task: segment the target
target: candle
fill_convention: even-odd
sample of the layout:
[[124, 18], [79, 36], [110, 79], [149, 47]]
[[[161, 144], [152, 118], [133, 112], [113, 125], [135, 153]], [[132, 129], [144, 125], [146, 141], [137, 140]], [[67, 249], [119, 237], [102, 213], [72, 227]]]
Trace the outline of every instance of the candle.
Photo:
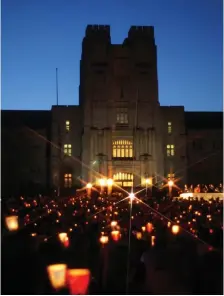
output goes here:
[[103, 245], [108, 243], [109, 239], [108, 236], [103, 235], [100, 237], [100, 241]]
[[136, 237], [139, 241], [142, 237], [142, 233], [141, 232], [138, 232], [136, 233]]
[[180, 227], [177, 225], [173, 225], [172, 228], [172, 233], [176, 235], [177, 234], [179, 233]]
[[112, 239], [115, 241], [118, 241], [120, 239], [120, 235], [121, 236], [119, 231], [117, 230], [115, 230], [111, 232]]
[[149, 233], [152, 232], [153, 228], [153, 227], [152, 223], [147, 223], [146, 226], [147, 233], [148, 231]]
[[90, 271], [87, 269], [69, 269], [67, 272], [67, 280], [71, 296], [72, 295], [86, 295], [87, 293], [90, 280]]
[[67, 233], [59, 233], [58, 235], [59, 239], [64, 246], [67, 247], [69, 246], [69, 239]]
[[154, 246], [155, 244], [155, 236], [151, 236], [151, 246]]
[[52, 265], [49, 265], [47, 268], [49, 279], [51, 284], [53, 288], [57, 290], [65, 287], [66, 281], [66, 268], [67, 268], [66, 264], [56, 264]]
[[112, 229], [113, 228], [117, 226], [117, 221], [112, 221], [111, 224]]
[[14, 231], [18, 230], [19, 226], [18, 220], [18, 216], [9, 216], [5, 218], [6, 226], [8, 227], [9, 231]]

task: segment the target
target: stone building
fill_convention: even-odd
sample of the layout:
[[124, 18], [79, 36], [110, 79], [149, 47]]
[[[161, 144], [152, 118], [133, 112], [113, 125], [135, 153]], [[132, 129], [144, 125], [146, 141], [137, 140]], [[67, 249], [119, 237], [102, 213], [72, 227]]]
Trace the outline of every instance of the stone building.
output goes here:
[[[24, 183], [31, 182], [41, 184], [42, 188], [67, 188], [79, 186], [87, 181], [95, 182], [102, 176], [113, 178], [120, 185], [127, 187], [144, 185], [147, 178], [152, 178], [153, 183], [164, 182], [164, 178], [174, 177], [179, 180], [180, 184], [189, 183], [218, 183], [222, 181], [223, 155], [222, 151], [223, 133], [223, 127], [222, 112], [186, 112], [183, 106], [160, 106], [158, 94], [157, 53], [153, 27], [131, 27], [123, 44], [111, 44], [109, 26], [88, 25], [82, 45], [82, 54], [80, 64], [79, 106], [52, 106], [51, 111], [2, 111], [2, 148], [2, 157], [3, 161], [2, 172], [4, 189], [15, 181], [17, 190]], [[18, 149], [7, 139], [8, 135], [15, 140]], [[19, 119], [20, 124], [14, 122], [15, 114]], [[20, 174], [21, 170], [26, 173]]]

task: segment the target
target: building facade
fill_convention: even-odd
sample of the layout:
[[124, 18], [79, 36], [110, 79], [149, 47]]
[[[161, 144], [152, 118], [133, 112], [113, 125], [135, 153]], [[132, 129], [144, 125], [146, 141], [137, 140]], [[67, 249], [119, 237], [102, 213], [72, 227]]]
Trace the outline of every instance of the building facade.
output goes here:
[[[153, 27], [131, 27], [123, 44], [111, 44], [110, 26], [92, 26], [88, 25], [82, 45], [82, 54], [80, 64], [79, 106], [52, 106], [51, 111], [2, 111], [3, 146], [2, 160], [6, 154], [2, 170], [4, 180], [3, 184], [12, 184], [10, 180], [11, 168], [15, 157], [18, 170], [14, 172], [17, 183], [17, 187], [30, 179], [31, 183], [39, 182], [43, 188], [70, 188], [79, 186], [88, 182], [94, 183], [101, 177], [112, 178], [118, 184], [125, 187], [131, 187], [144, 186], [146, 179], [150, 178], [155, 185], [173, 177], [181, 184], [190, 183], [218, 183], [222, 181], [223, 161], [223, 119], [222, 112], [186, 112], [183, 106], [160, 106], [158, 94], [157, 53]], [[19, 150], [15, 150], [13, 158], [9, 152], [13, 144], [8, 144], [7, 135], [17, 134]], [[14, 121], [14, 113], [20, 118], [15, 126], [9, 123]], [[23, 142], [19, 135], [24, 126], [26, 131]], [[24, 152], [26, 161], [18, 155], [20, 149]], [[21, 170], [27, 171], [30, 178], [26, 174], [16, 177]], [[37, 123], [34, 127], [32, 114], [35, 114]], [[40, 171], [34, 172], [38, 167]]]

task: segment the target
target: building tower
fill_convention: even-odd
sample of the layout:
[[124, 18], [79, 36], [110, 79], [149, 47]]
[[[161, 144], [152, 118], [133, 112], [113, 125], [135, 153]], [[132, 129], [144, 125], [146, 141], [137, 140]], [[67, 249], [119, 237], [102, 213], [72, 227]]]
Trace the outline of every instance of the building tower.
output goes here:
[[158, 180], [158, 176], [164, 176], [162, 132], [160, 108], [158, 97], [157, 58], [153, 27], [140, 27], [132, 26], [129, 31], [128, 36], [122, 44], [111, 44], [110, 31], [110, 26], [88, 25], [82, 45], [82, 56], [80, 66], [80, 103], [83, 113], [82, 160], [82, 178], [87, 181], [95, 182], [95, 178], [99, 178], [99, 174], [112, 178], [120, 185], [128, 187], [141, 185], [146, 177], [152, 177], [155, 184]]

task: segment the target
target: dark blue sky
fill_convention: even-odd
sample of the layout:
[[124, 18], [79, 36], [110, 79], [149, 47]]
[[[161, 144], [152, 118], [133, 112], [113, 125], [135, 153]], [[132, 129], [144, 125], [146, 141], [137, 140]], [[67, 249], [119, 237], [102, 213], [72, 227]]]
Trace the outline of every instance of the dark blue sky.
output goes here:
[[101, 0], [2, 0], [2, 109], [50, 109], [51, 105], [56, 103], [55, 78], [55, 68], [59, 67], [59, 104], [69, 105], [78, 103], [79, 67], [81, 52], [81, 44], [87, 24], [111, 24], [111, 35], [112, 43], [121, 43], [126, 36], [131, 25], [153, 25], [155, 29], [155, 35], [158, 52], [158, 64], [159, 98], [161, 105], [184, 105], [186, 110], [195, 110], [222, 111], [222, 15], [223, 9], [221, 0]]

